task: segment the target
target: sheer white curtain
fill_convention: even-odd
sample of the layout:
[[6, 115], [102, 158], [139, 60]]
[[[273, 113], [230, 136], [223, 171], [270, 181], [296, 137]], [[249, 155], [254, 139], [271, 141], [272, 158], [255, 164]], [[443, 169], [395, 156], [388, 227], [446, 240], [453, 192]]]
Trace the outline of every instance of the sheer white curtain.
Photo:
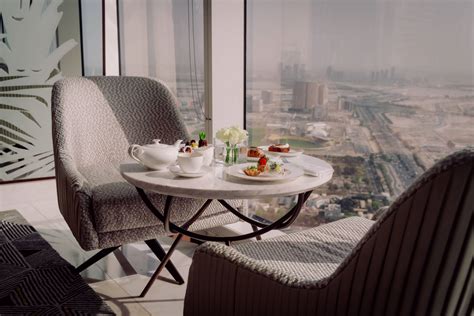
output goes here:
[[179, 107], [189, 130], [193, 137], [197, 137], [197, 133], [204, 129], [204, 66], [203, 1], [189, 0], [119, 0], [119, 20], [121, 75], [143, 76], [158, 79], [166, 83], [177, 97], [179, 102]]

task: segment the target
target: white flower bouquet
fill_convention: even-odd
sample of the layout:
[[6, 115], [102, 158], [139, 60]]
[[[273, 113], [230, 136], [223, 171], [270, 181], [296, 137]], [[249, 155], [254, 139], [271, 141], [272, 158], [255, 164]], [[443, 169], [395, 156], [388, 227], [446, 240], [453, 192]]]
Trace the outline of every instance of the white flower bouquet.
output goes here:
[[248, 139], [248, 132], [245, 130], [237, 126], [231, 126], [233, 127], [223, 128], [217, 131], [216, 138], [226, 144], [226, 156], [225, 163], [237, 163], [239, 149], [238, 149], [237, 145], [243, 142]]
[[246, 140], [248, 137], [248, 132], [245, 130], [237, 126], [231, 126], [233, 127], [223, 128], [217, 131], [216, 136], [216, 138], [227, 144], [231, 146], [239, 144]]

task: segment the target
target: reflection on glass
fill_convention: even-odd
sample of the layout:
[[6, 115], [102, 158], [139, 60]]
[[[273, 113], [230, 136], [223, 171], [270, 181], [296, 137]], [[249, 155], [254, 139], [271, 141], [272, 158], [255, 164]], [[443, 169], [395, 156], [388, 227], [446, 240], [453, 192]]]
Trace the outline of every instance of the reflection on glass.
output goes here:
[[84, 65], [84, 76], [99, 76], [103, 75], [103, 68], [102, 25], [102, 2], [100, 1], [87, 0], [87, 1], [80, 1], [81, 8], [82, 46]]
[[177, 97], [180, 111], [183, 116], [189, 132], [196, 140], [199, 132], [204, 130], [204, 65], [203, 0], [163, 0], [159, 1], [143, 0], [119, 0], [120, 68], [122, 75], [145, 76], [164, 81]]
[[[249, 0], [247, 7], [247, 89], [246, 93], [247, 127], [250, 134], [250, 145], [286, 143], [295, 148], [303, 148], [307, 154], [318, 156], [332, 163], [335, 170], [333, 180], [312, 195], [296, 224], [303, 226], [313, 226], [347, 216], [358, 215], [369, 217], [379, 207], [387, 204], [407, 188], [414, 180], [437, 160], [454, 151], [474, 143], [473, 14], [473, 1], [333, 1], [283, 0], [279, 1]], [[292, 202], [288, 197], [277, 200], [258, 201], [250, 206], [257, 214], [273, 219], [281, 215]]]
[[38, 1], [33, 4], [29, 1], [0, 1], [0, 8], [0, 95], [0, 182], [50, 177], [54, 175], [54, 161], [51, 131], [51, 93], [53, 84], [65, 75], [78, 75], [76, 71], [81, 69], [79, 30], [78, 28], [79, 12], [77, 6], [64, 4], [60, 1]]

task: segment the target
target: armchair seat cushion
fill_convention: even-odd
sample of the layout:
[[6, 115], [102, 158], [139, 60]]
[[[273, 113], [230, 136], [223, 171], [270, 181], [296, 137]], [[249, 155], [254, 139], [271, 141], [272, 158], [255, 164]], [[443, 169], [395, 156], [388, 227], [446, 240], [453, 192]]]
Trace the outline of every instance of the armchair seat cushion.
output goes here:
[[[91, 204], [93, 223], [97, 232], [102, 233], [143, 228], [156, 226], [156, 233], [164, 233], [163, 223], [153, 215], [144, 203], [136, 191], [135, 187], [125, 181], [121, 176], [117, 168], [111, 167], [102, 168], [94, 167], [88, 167], [81, 171], [89, 181], [91, 198]], [[219, 204], [214, 201], [201, 217], [191, 226], [190, 230], [200, 230], [232, 223], [236, 221], [236, 217]], [[173, 198], [171, 212], [171, 221], [180, 226], [196, 212], [206, 200], [201, 200], [185, 198]], [[159, 210], [162, 212], [165, 204], [165, 196], [157, 193], [147, 192], [150, 199]]]
[[204, 252], [226, 258], [235, 263], [250, 270], [270, 277], [282, 283], [302, 286], [322, 280], [330, 276], [344, 260], [373, 225], [374, 221], [359, 217], [351, 217], [310, 229], [260, 241], [243, 243], [231, 248], [215, 243], [207, 243], [198, 248], [197, 252]]

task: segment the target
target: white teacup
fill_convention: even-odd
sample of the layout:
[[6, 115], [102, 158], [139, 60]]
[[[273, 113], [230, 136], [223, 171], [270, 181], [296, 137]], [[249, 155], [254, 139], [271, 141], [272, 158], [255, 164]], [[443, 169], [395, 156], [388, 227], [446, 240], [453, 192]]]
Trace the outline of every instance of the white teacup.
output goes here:
[[202, 154], [204, 158], [203, 159], [203, 164], [206, 166], [210, 166], [214, 157], [214, 147], [210, 145], [209, 145], [205, 147], [201, 147], [194, 149], [197, 152]]
[[202, 154], [198, 152], [195, 152], [191, 153], [179, 153], [178, 155], [177, 162], [182, 171], [186, 173], [198, 173], [203, 165], [204, 158], [203, 154]]

